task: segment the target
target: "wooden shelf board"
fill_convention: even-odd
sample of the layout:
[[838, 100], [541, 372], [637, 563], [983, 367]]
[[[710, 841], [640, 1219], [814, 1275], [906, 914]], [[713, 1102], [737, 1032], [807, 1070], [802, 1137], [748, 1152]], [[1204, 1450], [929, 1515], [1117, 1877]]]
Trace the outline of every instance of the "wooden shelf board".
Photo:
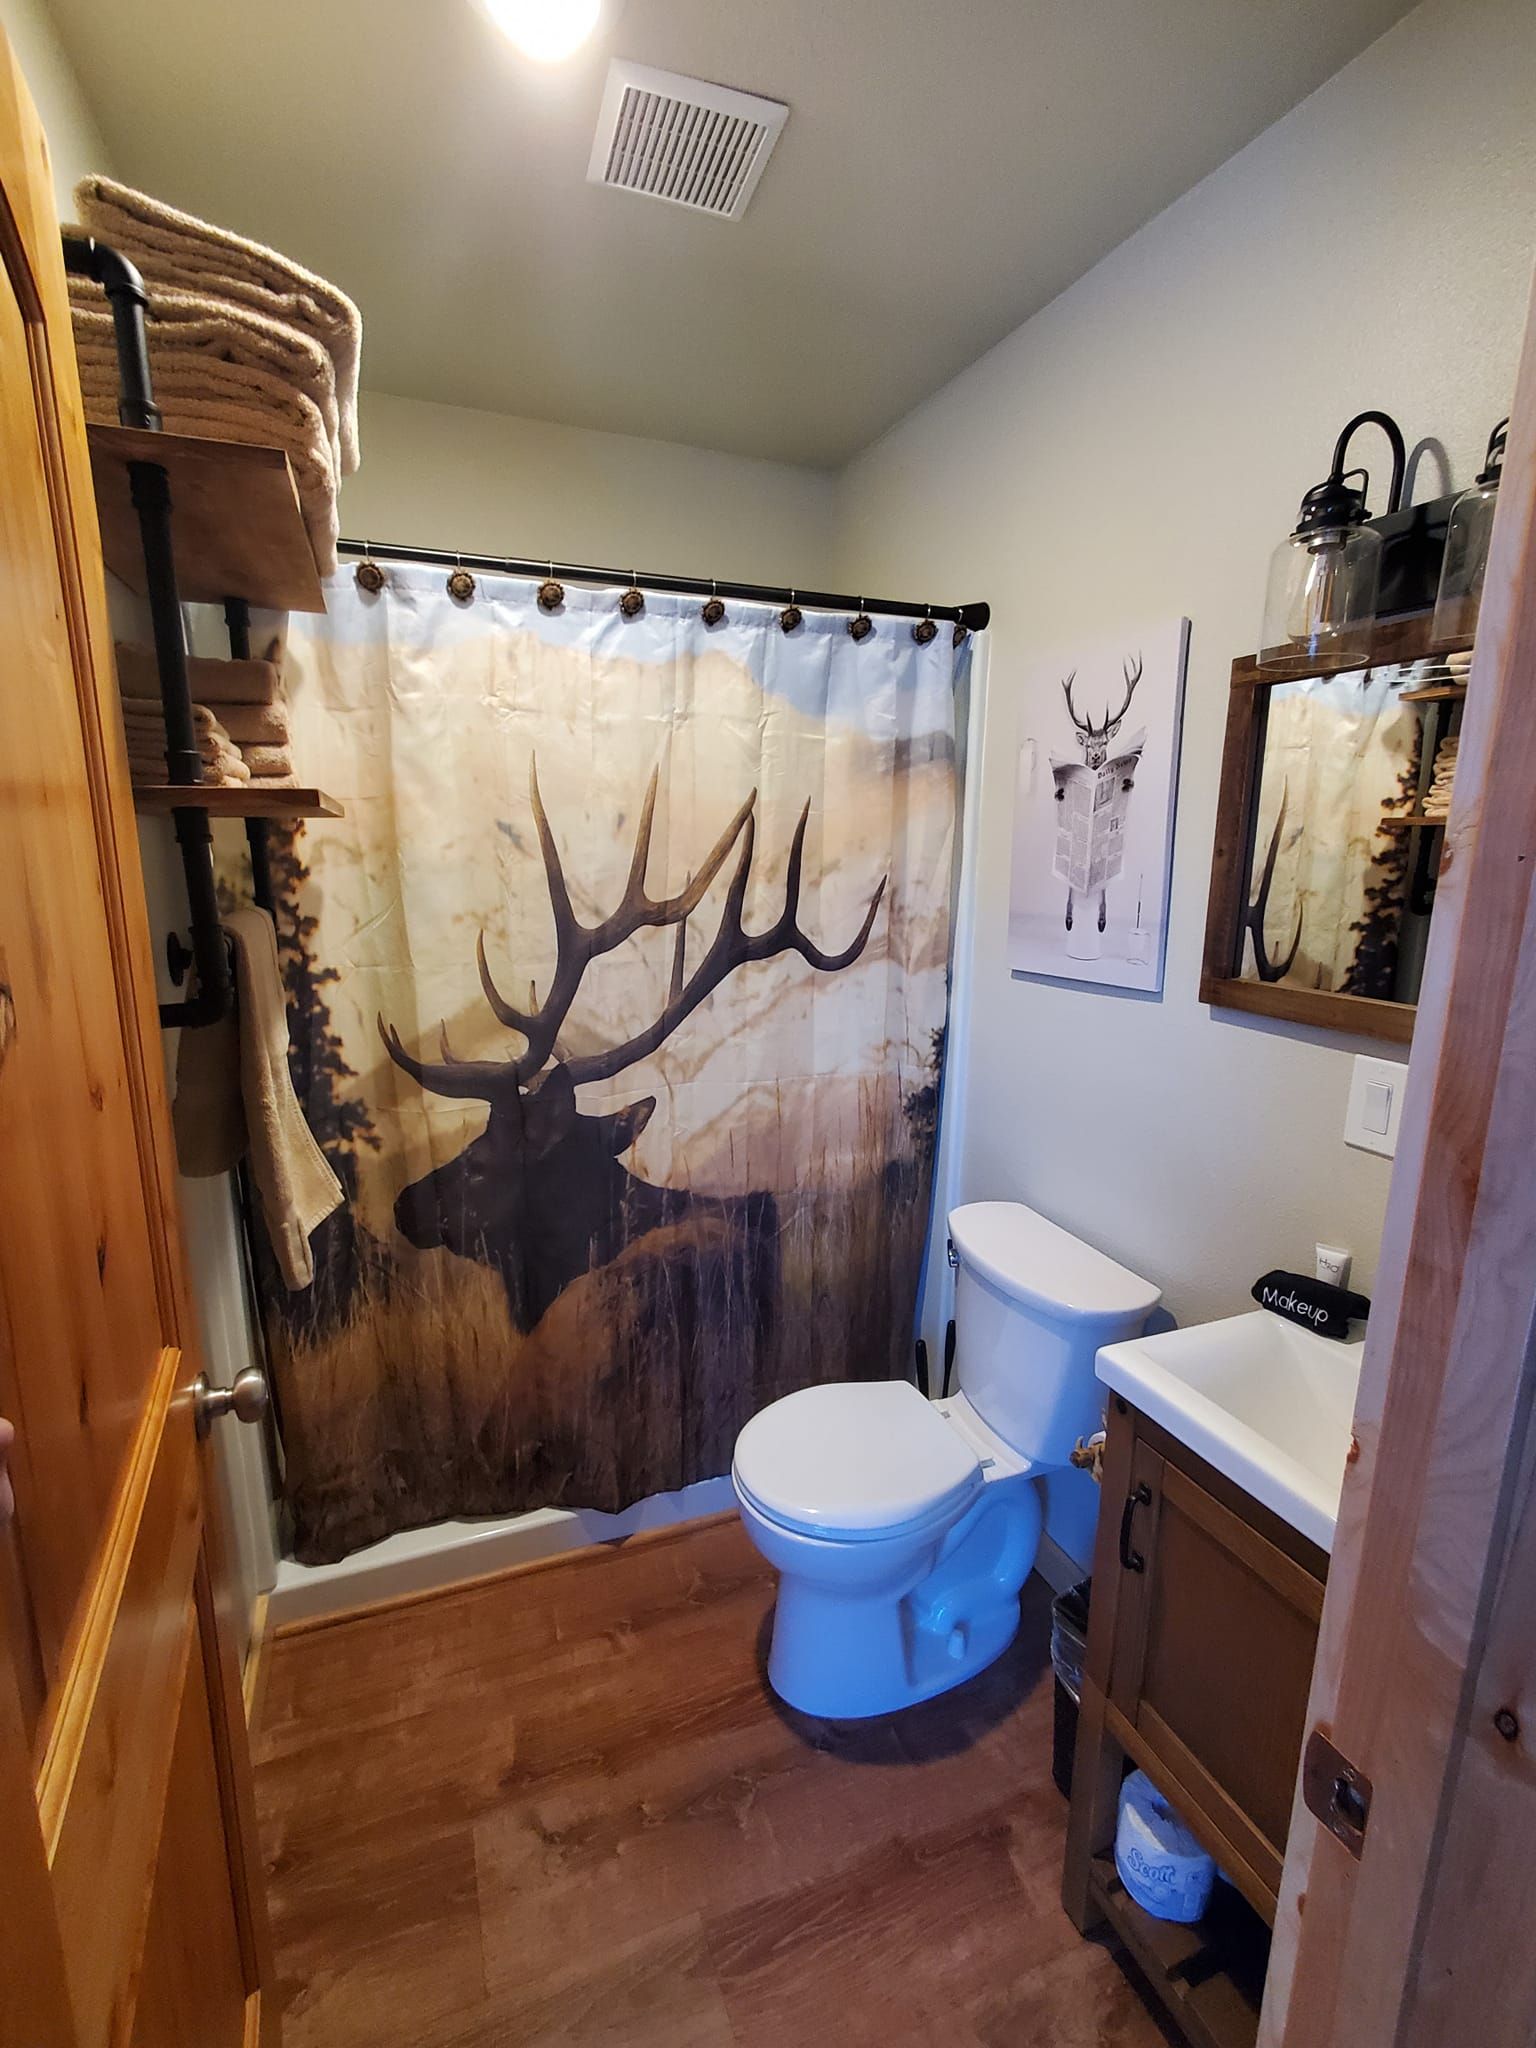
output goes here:
[[1123, 1888], [1111, 1855], [1096, 1857], [1091, 1866], [1090, 1890], [1114, 1931], [1193, 2048], [1251, 2048], [1256, 2038], [1268, 1952], [1268, 1932], [1261, 1919], [1232, 1889], [1218, 1880], [1207, 1916], [1193, 1927], [1164, 1922], [1145, 1912]]
[[135, 592], [144, 594], [145, 579], [138, 521], [130, 497], [129, 464], [154, 461], [167, 471], [172, 507], [172, 537], [179, 595], [184, 601], [217, 603], [234, 596], [260, 607], [289, 611], [324, 612], [324, 598], [288, 458], [281, 449], [127, 427], [92, 424], [88, 432], [103, 551], [108, 567]]
[[205, 809], [211, 817], [247, 818], [256, 817], [285, 818], [299, 817], [340, 818], [345, 814], [340, 801], [314, 786], [272, 786], [255, 783], [234, 786], [214, 785], [136, 785], [133, 789], [134, 808], [144, 814], [165, 815], [177, 808]]
[[1401, 814], [1384, 812], [1380, 821], [1382, 829], [1443, 828], [1448, 821], [1448, 814], [1433, 815], [1424, 813]]
[[1404, 702], [1461, 701], [1466, 695], [1465, 683], [1447, 682], [1413, 689], [1402, 690], [1399, 694], [1399, 700]]

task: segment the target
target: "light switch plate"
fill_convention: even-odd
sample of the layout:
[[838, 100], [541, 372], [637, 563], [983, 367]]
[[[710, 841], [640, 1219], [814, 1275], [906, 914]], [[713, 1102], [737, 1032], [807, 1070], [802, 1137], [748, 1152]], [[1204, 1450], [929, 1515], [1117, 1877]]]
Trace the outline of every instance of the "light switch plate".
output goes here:
[[1345, 1143], [1392, 1158], [1395, 1153], [1408, 1068], [1406, 1064], [1368, 1056], [1355, 1056], [1344, 1130]]

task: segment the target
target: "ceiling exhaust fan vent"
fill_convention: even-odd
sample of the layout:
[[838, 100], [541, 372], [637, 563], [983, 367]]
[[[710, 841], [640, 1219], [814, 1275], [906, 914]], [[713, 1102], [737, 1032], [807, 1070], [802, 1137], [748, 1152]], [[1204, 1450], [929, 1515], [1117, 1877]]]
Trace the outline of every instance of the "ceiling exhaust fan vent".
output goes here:
[[587, 180], [729, 219], [740, 219], [753, 194], [790, 110], [783, 104], [733, 89], [617, 59], [611, 60]]

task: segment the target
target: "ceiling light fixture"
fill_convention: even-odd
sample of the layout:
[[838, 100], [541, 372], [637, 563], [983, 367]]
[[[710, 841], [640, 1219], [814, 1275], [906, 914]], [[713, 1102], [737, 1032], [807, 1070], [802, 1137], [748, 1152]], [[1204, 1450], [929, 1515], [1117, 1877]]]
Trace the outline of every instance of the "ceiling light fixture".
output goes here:
[[523, 55], [543, 65], [561, 62], [574, 54], [593, 35], [602, 11], [602, 0], [480, 0], [487, 14]]

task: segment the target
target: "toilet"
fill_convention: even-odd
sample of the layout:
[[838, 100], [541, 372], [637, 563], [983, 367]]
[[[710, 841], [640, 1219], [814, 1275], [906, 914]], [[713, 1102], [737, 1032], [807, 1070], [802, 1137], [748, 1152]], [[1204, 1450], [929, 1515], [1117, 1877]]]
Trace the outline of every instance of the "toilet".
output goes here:
[[956, 1208], [948, 1219], [957, 1271], [957, 1392], [933, 1403], [905, 1381], [843, 1382], [813, 1386], [775, 1401], [745, 1424], [737, 1440], [731, 1478], [746, 1530], [780, 1577], [767, 1676], [783, 1701], [809, 1714], [843, 1720], [890, 1712], [961, 1684], [1002, 1654], [1019, 1628], [1019, 1591], [1034, 1564], [1042, 1525], [1042, 1476], [1067, 1465], [1074, 1444], [1101, 1427], [1102, 1392], [1093, 1369], [1099, 1347], [1139, 1334], [1161, 1291], [1023, 1204], [982, 1201]]

